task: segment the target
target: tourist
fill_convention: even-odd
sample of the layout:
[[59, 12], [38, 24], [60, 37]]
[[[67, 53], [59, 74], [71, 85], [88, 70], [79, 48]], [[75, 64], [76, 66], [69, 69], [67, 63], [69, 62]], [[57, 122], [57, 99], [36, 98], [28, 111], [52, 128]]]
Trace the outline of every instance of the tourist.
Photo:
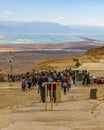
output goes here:
[[57, 79], [55, 77], [53, 80], [52, 79], [48, 85], [48, 87], [50, 99], [51, 103], [53, 100], [55, 104], [56, 102], [56, 87]]
[[28, 89], [31, 89], [32, 83], [32, 76], [30, 74], [27, 80], [28, 80]]
[[26, 78], [23, 76], [21, 79], [21, 81], [22, 91], [25, 91], [26, 89]]
[[66, 90], [68, 87], [68, 80], [66, 76], [67, 75], [64, 75], [62, 81], [62, 86], [64, 91], [64, 95], [66, 95]]

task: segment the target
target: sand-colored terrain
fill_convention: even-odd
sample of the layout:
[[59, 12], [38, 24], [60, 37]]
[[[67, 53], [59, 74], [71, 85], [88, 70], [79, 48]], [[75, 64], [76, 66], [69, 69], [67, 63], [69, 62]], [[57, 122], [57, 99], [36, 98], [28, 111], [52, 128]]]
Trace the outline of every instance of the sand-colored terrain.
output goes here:
[[99, 63], [101, 62], [97, 63], [85, 63], [80, 67], [79, 68], [79, 69], [84, 70], [84, 69], [89, 70], [97, 70], [101, 71], [102, 70], [103, 72], [104, 68], [104, 63]]
[[[93, 49], [88, 50], [85, 54], [82, 54], [78, 56], [76, 56], [64, 58], [59, 57], [58, 59], [54, 59], [46, 60], [46, 61], [39, 64], [38, 65], [37, 67], [36, 65], [36, 69], [42, 69], [47, 68], [45, 69], [49, 68], [53, 68], [59, 71], [62, 70], [63, 70], [67, 67], [74, 69], [81, 70], [85, 70], [85, 69], [89, 71], [90, 73], [90, 74], [94, 75], [98, 77], [104, 77], [104, 47], [102, 47]], [[76, 62], [73, 61], [74, 58], [79, 59], [80, 66], [77, 69], [75, 66]]]
[[[62, 58], [75, 56], [81, 54], [78, 52], [75, 53], [71, 52], [55, 51], [23, 51], [21, 52], [12, 52], [12, 57], [11, 55], [12, 59], [13, 69], [13, 74], [24, 73], [28, 71], [31, 71], [34, 66], [35, 66], [42, 62], [50, 59], [57, 58], [61, 57]], [[10, 73], [10, 65], [9, 61], [10, 55], [9, 57], [9, 52], [7, 53], [0, 53], [0, 70], [5, 70], [6, 73]]]
[[[42, 68], [45, 68], [42, 65], [41, 63], [49, 60], [48, 64], [46, 65], [45, 63], [45, 66], [51, 67], [49, 68], [53, 67], [58, 70], [62, 70], [62, 69], [66, 68], [66, 66], [74, 67], [74, 64], [72, 60], [70, 60], [70, 57], [74, 57], [85, 53], [85, 50], [91, 48], [100, 47], [104, 45], [102, 42], [91, 39], [81, 37], [83, 40], [80, 42], [67, 43], [51, 44], [16, 44], [4, 45], [0, 45], [0, 70], [5, 70], [6, 73], [10, 73], [10, 65], [9, 61], [10, 57], [10, 52], [11, 50], [11, 55], [13, 66], [13, 74], [22, 73], [26, 73], [24, 72], [30, 71], [34, 68], [38, 68], [36, 67], [34, 66], [38, 66], [39, 69]], [[91, 59], [96, 60], [89, 55], [89, 59], [87, 53], [86, 55], [83, 59], [82, 57], [82, 64], [85, 60], [90, 61]], [[54, 59], [56, 59], [56, 61], [54, 62], [49, 61]], [[39, 64], [41, 64], [41, 67], [40, 68], [39, 67], [40, 65], [38, 65]], [[60, 60], [61, 58], [63, 60]], [[64, 61], [63, 59], [64, 57]], [[59, 60], [57, 60], [58, 58]]]
[[[24, 72], [29, 71], [36, 65], [37, 65], [43, 61], [50, 59], [57, 58], [62, 57], [60, 58], [71, 57], [77, 55], [81, 54], [79, 53], [81, 52], [75, 52], [77, 53], [72, 52], [68, 52], [62, 51], [62, 48], [66, 47], [66, 46], [66, 44], [60, 45], [61, 44], [55, 45], [57, 44], [53, 44], [51, 45], [0, 45], [0, 68], [1, 70], [5, 70], [8, 73], [10, 73], [10, 66], [9, 62], [10, 56], [10, 49], [11, 51], [11, 56], [13, 63], [13, 71], [14, 75], [16, 73], [26, 73]], [[70, 46], [70, 44], [67, 45], [68, 46]]]
[[[6, 89], [1, 87], [0, 90], [0, 94], [1, 100], [0, 98], [0, 103], [2, 106], [2, 102], [5, 101], [4, 103], [8, 105], [0, 108], [0, 129], [3, 130], [24, 130], [22, 129], [29, 130], [54, 130], [103, 130], [104, 128], [104, 121], [103, 123], [104, 117], [104, 108], [103, 110], [104, 104], [104, 86], [88, 86], [90, 87], [73, 86], [70, 90], [70, 92], [65, 95], [62, 94], [62, 100], [58, 105], [54, 104], [53, 111], [50, 111], [50, 104], [48, 104], [48, 111], [44, 111], [45, 105], [45, 104], [40, 102], [40, 99], [38, 94], [37, 93], [36, 89], [34, 89], [30, 91], [22, 92], [18, 83], [16, 85], [10, 86], [11, 85], [6, 83], [6, 87], [9, 86], [14, 88], [10, 89], [12, 88]], [[92, 88], [96, 88], [98, 89], [97, 96], [97, 100], [91, 100], [89, 99], [90, 95], [90, 89]], [[0, 86], [4, 85], [0, 83]]]
[[[37, 92], [37, 88], [33, 88], [31, 91], [27, 89], [26, 93], [21, 91], [21, 86], [20, 82], [12, 83], [5, 82], [0, 84], [0, 130], [54, 130], [104, 130], [104, 85], [95, 85], [85, 86], [83, 88], [79, 82], [76, 86], [72, 85], [72, 87], [67, 95], [62, 95], [62, 100], [58, 105], [54, 104], [54, 108], [53, 111], [47, 110], [49, 111], [44, 111], [45, 104], [40, 101], [40, 97]], [[80, 53], [72, 53], [60, 51], [38, 51], [40, 50], [34, 52], [32, 46], [26, 46], [25, 50], [24, 47], [19, 45], [14, 45], [14, 50], [18, 50], [20, 51], [14, 51], [12, 57], [14, 62], [13, 64], [15, 71], [19, 73], [28, 71], [33, 68], [37, 70], [45, 69], [47, 70], [51, 68], [58, 70], [62, 70], [67, 67], [71, 67], [74, 69], [87, 69], [90, 73], [95, 75], [99, 77], [104, 77], [104, 54], [103, 47], [99, 49], [92, 49], [83, 55], [80, 55]], [[7, 72], [9, 72], [10, 67], [6, 59], [8, 59], [8, 52], [2, 52], [0, 56], [0, 67]], [[98, 89], [97, 94], [97, 100], [89, 100], [90, 95], [90, 91], [93, 87]], [[72, 55], [74, 58], [78, 58], [81, 64], [80, 68], [75, 68], [75, 63], [73, 60]], [[50, 104], [48, 104], [48, 108], [50, 109]], [[59, 48], [58, 44], [55, 49]], [[68, 44], [61, 48], [61, 49], [67, 46]], [[46, 49], [46, 45], [45, 47], [42, 46], [44, 49]], [[89, 40], [85, 42], [88, 44]], [[9, 49], [12, 47], [8, 45]], [[5, 48], [3, 45], [1, 48]], [[28, 51], [29, 48], [32, 51]], [[20, 50], [23, 49], [21, 52]]]
[[87, 70], [93, 75], [99, 78], [103, 78], [104, 80], [104, 63], [99, 62], [97, 63], [84, 63], [81, 67], [80, 65], [79, 70], [85, 70], [86, 69]]

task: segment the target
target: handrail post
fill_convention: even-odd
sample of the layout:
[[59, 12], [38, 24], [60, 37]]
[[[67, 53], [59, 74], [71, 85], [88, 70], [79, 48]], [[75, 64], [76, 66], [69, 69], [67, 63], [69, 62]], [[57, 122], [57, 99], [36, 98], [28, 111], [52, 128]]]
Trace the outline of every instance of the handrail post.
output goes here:
[[45, 86], [45, 111], [47, 111], [47, 84], [43, 85]]
[[53, 109], [53, 84], [51, 84], [51, 112]]
[[[55, 98], [56, 102], [56, 104], [57, 106], [59, 101], [60, 103], [61, 99], [61, 83], [49, 83], [47, 83], [49, 82], [44, 83], [45, 91], [45, 111], [47, 111], [48, 107], [47, 109], [48, 105], [47, 102], [48, 104], [47, 99], [48, 94], [47, 96], [48, 92], [47, 85], [50, 84], [51, 89], [50, 90], [50, 101], [51, 105], [50, 103], [51, 107], [51, 112], [53, 109], [53, 93], [54, 89], [53, 91], [54, 84], [56, 85], [56, 100]], [[55, 96], [55, 95], [54, 94], [54, 96]]]
[[56, 106], [58, 103], [58, 85], [56, 83]]
[[61, 103], [61, 90], [62, 92], [61, 84], [59, 84], [59, 100]]

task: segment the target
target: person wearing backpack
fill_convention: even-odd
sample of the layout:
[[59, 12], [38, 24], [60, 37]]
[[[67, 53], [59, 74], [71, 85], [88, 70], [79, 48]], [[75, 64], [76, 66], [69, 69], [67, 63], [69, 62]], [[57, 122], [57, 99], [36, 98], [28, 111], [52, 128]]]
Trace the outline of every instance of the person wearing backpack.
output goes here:
[[66, 95], [66, 91], [68, 87], [68, 81], [66, 76], [63, 76], [62, 82], [63, 92], [64, 90], [64, 95]]
[[22, 91], [25, 91], [26, 89], [26, 78], [23, 76], [21, 79], [21, 81]]

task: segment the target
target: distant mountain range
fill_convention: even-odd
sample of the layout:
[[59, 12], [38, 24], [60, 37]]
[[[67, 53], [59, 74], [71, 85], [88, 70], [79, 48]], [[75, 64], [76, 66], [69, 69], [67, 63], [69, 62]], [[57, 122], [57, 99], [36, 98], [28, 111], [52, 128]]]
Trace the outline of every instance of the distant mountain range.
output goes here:
[[77, 35], [82, 34], [80, 35], [85, 34], [103, 34], [104, 32], [104, 27], [90, 26], [86, 26], [70, 25], [62, 25], [57, 23], [47, 22], [23, 22], [7, 21], [0, 21], [0, 34], [17, 34], [21, 33], [26, 34], [72, 34]]

